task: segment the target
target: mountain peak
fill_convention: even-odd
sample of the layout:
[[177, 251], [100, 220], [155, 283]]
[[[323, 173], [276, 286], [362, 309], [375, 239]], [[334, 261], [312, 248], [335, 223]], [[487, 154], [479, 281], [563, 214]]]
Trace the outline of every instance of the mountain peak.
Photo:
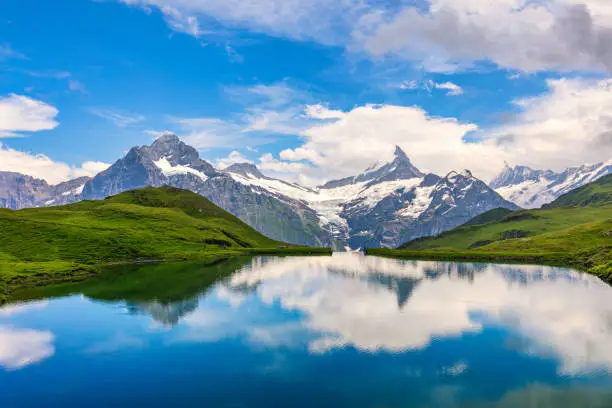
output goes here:
[[395, 148], [393, 161], [385, 163], [378, 163], [369, 167], [366, 171], [355, 177], [349, 177], [338, 180], [333, 180], [320, 187], [326, 189], [339, 187], [362, 182], [370, 182], [370, 184], [374, 184], [387, 181], [404, 180], [415, 178], [420, 178], [426, 175], [412, 164], [408, 156], [400, 146], [396, 145]]
[[474, 177], [471, 171], [467, 169], [464, 169], [464, 170], [460, 172], [454, 171], [449, 172], [446, 176], [445, 178], [451, 182], [455, 182], [458, 177], [462, 177], [468, 179], [474, 178]]
[[402, 148], [398, 145], [396, 145], [395, 148], [394, 155], [396, 159], [407, 160], [409, 161], [409, 159], [407, 155]]
[[535, 170], [529, 167], [517, 165], [518, 166], [510, 167], [506, 161], [502, 171], [494, 178], [490, 181], [490, 186], [495, 189], [511, 185], [519, 184], [528, 181], [537, 181], [544, 175], [548, 174], [551, 171]]
[[176, 134], [169, 132], [164, 132], [163, 134], [155, 139], [152, 145], [152, 146], [157, 145], [172, 145], [181, 143], [180, 139], [179, 138]]
[[247, 177], [266, 178], [253, 163], [236, 163], [231, 165], [224, 170], [225, 172], [237, 174]]

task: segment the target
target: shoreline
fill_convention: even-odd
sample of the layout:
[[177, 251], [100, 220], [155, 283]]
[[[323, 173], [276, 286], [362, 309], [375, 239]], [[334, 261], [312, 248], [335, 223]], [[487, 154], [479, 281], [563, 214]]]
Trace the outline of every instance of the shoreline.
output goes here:
[[[612, 285], [612, 273], [605, 270], [605, 265], [596, 265], [586, 257], [580, 257], [572, 254], [554, 253], [526, 254], [515, 254], [459, 251], [448, 250], [446, 251], [416, 251], [380, 248], [365, 249], [365, 255], [378, 256], [389, 258], [412, 260], [437, 261], [448, 262], [460, 262], [464, 263], [471, 262], [521, 264], [572, 268], [584, 273], [590, 274], [599, 278], [605, 282]], [[603, 268], [600, 272], [597, 268]]]
[[0, 262], [0, 306], [8, 302], [14, 292], [18, 290], [70, 282], [79, 282], [103, 274], [105, 269], [123, 265], [143, 265], [155, 263], [184, 262], [189, 261], [202, 262], [202, 266], [212, 266], [238, 256], [302, 256], [330, 255], [334, 252], [329, 248], [292, 247], [285, 248], [253, 248], [237, 249], [220, 252], [180, 258], [158, 259], [139, 259], [93, 264], [81, 264], [68, 261], [28, 262]]

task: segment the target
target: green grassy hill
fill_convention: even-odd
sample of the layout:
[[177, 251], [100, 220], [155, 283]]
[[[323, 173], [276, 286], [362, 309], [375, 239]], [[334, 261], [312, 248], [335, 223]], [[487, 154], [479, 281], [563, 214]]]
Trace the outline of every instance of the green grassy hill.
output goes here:
[[435, 237], [423, 238], [406, 243], [396, 250], [368, 250], [369, 254], [436, 259], [452, 259], [529, 262], [568, 265], [580, 268], [597, 274], [607, 281], [612, 281], [612, 177], [608, 176], [563, 196], [545, 208], [534, 210], [524, 210], [506, 213], [502, 211], [493, 210], [464, 225]]
[[219, 208], [203, 197], [189, 191], [168, 187], [133, 190], [99, 201], [86, 201], [58, 207], [28, 209], [17, 211], [0, 209], [0, 296], [14, 286], [67, 279], [96, 272], [99, 266], [112, 263], [157, 260], [206, 259], [244, 253], [311, 252], [322, 252], [326, 250], [291, 246], [269, 239], [256, 231], [229, 213]]

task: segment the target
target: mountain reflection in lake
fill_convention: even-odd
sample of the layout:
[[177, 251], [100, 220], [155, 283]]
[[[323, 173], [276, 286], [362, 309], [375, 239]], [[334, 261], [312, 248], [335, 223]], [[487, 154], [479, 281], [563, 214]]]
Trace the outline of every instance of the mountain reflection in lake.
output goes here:
[[612, 289], [596, 278], [566, 269], [536, 266], [400, 261], [348, 253], [330, 257], [240, 258], [210, 267], [189, 263], [122, 267], [102, 277], [81, 283], [36, 289], [20, 294], [24, 299], [39, 299], [0, 308], [0, 393], [5, 407], [46, 406], [117, 406], [152, 405], [232, 407], [312, 406], [325, 407], [612, 407]]

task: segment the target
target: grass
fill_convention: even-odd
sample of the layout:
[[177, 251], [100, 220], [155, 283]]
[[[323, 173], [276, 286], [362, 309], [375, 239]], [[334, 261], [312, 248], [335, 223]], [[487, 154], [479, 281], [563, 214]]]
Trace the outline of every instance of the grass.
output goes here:
[[92, 299], [109, 302], [123, 301], [132, 303], [154, 301], [166, 304], [196, 297], [222, 278], [226, 277], [249, 262], [249, 257], [234, 257], [228, 258], [210, 259], [206, 261], [186, 261], [136, 265], [132, 264], [108, 267], [105, 272], [85, 280], [74, 282], [65, 282], [47, 286], [23, 287], [11, 295], [12, 300], [32, 300], [46, 298], [63, 297], [75, 294], [82, 294]]
[[406, 243], [396, 250], [382, 249], [371, 249], [366, 252], [375, 255], [417, 259], [452, 260], [498, 262], [517, 262], [569, 266], [593, 273], [608, 282], [612, 283], [612, 192], [612, 177], [607, 176], [597, 181], [563, 196], [556, 201], [542, 209], [516, 211], [507, 213], [497, 210], [479, 216], [476, 220], [435, 237], [422, 238]]
[[12, 290], [25, 285], [38, 285], [67, 280], [78, 280], [100, 273], [104, 265], [129, 262], [183, 260], [207, 260], [246, 254], [306, 254], [331, 253], [329, 249], [294, 246], [272, 240], [262, 235], [234, 216], [216, 206], [203, 197], [189, 191], [168, 187], [133, 190], [100, 201], [86, 201], [58, 207], [27, 209], [18, 211], [0, 210], [0, 303]]

